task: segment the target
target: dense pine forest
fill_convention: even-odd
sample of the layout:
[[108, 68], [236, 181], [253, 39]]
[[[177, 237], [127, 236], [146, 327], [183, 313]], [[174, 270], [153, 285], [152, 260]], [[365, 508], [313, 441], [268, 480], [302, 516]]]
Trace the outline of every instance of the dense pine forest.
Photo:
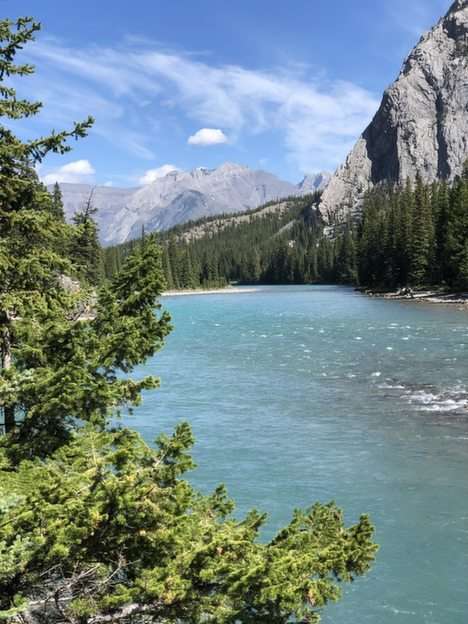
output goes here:
[[[163, 265], [168, 287], [176, 289], [223, 286], [231, 282], [246, 284], [264, 284], [314, 283], [334, 280], [336, 243], [322, 236], [323, 228], [314, 209], [320, 195], [311, 195], [301, 198], [292, 198], [279, 202], [273, 202], [243, 214], [216, 217], [182, 225], [157, 236], [163, 251]], [[108, 277], [112, 276], [138, 241], [131, 242], [105, 249], [104, 257], [105, 272]]]
[[[334, 235], [324, 235], [324, 229], [315, 207], [320, 199], [318, 194], [261, 207], [242, 216], [222, 216], [183, 225], [158, 235], [163, 252], [163, 265], [168, 288], [176, 289], [223, 286], [231, 282], [246, 284], [298, 284], [331, 283], [359, 285], [371, 288], [391, 289], [408, 286], [415, 287], [442, 286], [452, 290], [468, 289], [468, 166], [463, 175], [450, 184], [443, 181], [426, 186], [420, 178], [401, 187], [380, 187], [367, 194], [359, 219], [337, 227]], [[138, 241], [131, 242], [104, 250], [104, 274], [112, 276]]]
[[412, 185], [409, 181], [403, 189], [379, 189], [370, 194], [365, 201], [362, 221], [355, 233], [358, 275], [361, 284], [373, 287], [421, 286], [444, 285], [453, 290], [462, 290], [468, 288], [468, 167], [465, 166], [464, 174], [449, 185], [444, 181], [427, 186], [419, 179]]

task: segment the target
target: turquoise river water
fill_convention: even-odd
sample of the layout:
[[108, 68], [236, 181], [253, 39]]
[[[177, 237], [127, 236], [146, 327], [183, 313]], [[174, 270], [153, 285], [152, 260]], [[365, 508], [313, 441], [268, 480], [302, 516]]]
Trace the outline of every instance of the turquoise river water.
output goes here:
[[206, 492], [222, 481], [238, 503], [238, 514], [254, 507], [270, 512], [269, 535], [289, 520], [293, 508], [334, 500], [345, 510], [348, 523], [356, 520], [361, 512], [369, 512], [377, 528], [377, 540], [382, 547], [371, 573], [348, 588], [341, 602], [326, 609], [324, 624], [467, 624], [468, 613], [468, 312], [451, 307], [371, 299], [343, 287], [264, 287], [253, 293], [166, 298], [162, 303], [172, 313], [175, 329], [164, 349], [143, 370], [162, 377], [162, 389], [146, 394], [144, 404], [125, 420], [150, 440], [185, 419], [191, 422], [197, 439], [194, 455], [199, 466], [190, 478]]

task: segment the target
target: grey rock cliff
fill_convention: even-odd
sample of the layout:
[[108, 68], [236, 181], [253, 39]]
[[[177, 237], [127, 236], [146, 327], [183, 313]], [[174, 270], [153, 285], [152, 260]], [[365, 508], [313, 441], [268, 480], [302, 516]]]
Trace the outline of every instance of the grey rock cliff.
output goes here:
[[468, 0], [456, 0], [449, 11], [429, 33], [425, 34], [406, 60], [397, 81], [385, 91], [381, 105], [372, 122], [364, 132], [342, 166], [336, 172], [325, 190], [320, 207], [322, 215], [330, 222], [341, 219], [351, 211], [358, 209], [365, 191], [384, 181], [400, 183], [419, 174], [429, 183], [440, 177], [449, 180], [460, 174], [464, 162], [468, 157]]

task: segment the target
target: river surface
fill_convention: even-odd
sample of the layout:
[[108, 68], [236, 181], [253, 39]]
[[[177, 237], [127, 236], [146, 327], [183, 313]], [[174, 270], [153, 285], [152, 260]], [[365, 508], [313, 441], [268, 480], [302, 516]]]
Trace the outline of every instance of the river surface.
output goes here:
[[290, 519], [293, 508], [334, 500], [345, 510], [348, 523], [356, 520], [361, 512], [371, 513], [381, 550], [370, 574], [346, 589], [342, 602], [326, 609], [325, 624], [468, 624], [468, 311], [450, 307], [371, 299], [342, 287], [265, 287], [254, 293], [166, 298], [162, 302], [172, 315], [175, 328], [163, 351], [146, 365], [144, 371], [162, 377], [162, 389], [146, 394], [144, 403], [126, 422], [140, 431], [149, 442], [184, 419], [191, 422], [197, 439], [194, 455], [199, 466], [190, 479], [206, 492], [223, 481], [238, 504], [238, 514], [254, 507], [269, 512], [268, 537]]

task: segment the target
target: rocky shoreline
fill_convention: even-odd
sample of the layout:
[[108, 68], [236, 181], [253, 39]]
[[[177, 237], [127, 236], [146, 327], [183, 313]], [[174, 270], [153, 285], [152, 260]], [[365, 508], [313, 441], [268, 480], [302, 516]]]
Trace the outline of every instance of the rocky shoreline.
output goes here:
[[404, 288], [393, 291], [383, 291], [364, 289], [357, 289], [368, 296], [392, 300], [408, 301], [422, 303], [460, 305], [464, 306], [468, 304], [468, 293], [464, 292], [452, 292], [440, 289], [419, 289]]

